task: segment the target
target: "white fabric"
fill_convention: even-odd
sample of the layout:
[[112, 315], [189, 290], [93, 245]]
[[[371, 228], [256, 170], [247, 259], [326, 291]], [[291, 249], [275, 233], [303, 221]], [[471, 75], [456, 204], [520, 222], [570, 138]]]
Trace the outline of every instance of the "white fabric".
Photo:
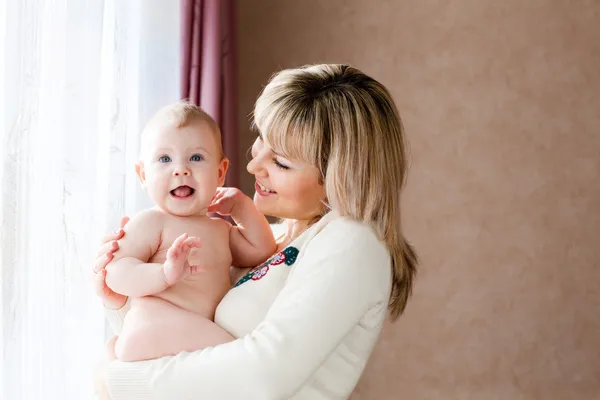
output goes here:
[[102, 233], [117, 226], [120, 217], [146, 207], [148, 203], [133, 173], [140, 127], [151, 113], [166, 102], [178, 100], [179, 2], [136, 0], [11, 0], [0, 2], [0, 337], [0, 400], [92, 399], [92, 370], [103, 352], [106, 330], [101, 303], [92, 291], [91, 266]]
[[390, 257], [386, 247], [379, 241], [371, 228], [363, 224], [345, 219], [331, 212], [292, 243], [299, 251], [296, 261], [290, 266], [283, 264], [271, 265], [269, 271], [258, 280], [250, 280], [230, 290], [217, 309], [215, 320], [240, 338], [235, 341], [211, 348], [155, 360], [133, 363], [113, 362], [109, 370], [109, 388], [114, 400], [191, 400], [195, 399], [228, 400], [246, 399], [253, 400], [323, 400], [346, 399], [357, 383], [381, 330], [386, 314], [391, 285]]

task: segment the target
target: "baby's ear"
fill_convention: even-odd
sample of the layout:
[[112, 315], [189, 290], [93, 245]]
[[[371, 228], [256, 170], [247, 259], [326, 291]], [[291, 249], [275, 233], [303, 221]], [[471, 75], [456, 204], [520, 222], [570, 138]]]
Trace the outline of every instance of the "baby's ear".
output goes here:
[[143, 161], [140, 161], [135, 164], [136, 173], [142, 185], [142, 187], [145, 187], [146, 183], [146, 179], [144, 166]]
[[229, 164], [229, 160], [225, 157], [223, 157], [220, 164], [218, 172], [218, 177], [219, 181], [218, 186], [223, 186], [225, 183], [225, 179]]

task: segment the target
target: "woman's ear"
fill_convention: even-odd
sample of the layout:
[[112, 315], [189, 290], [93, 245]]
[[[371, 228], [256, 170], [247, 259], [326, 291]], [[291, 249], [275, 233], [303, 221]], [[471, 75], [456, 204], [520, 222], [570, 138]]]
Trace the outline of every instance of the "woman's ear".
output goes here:
[[135, 164], [135, 167], [136, 173], [143, 187], [145, 188], [146, 182], [145, 170], [144, 166], [143, 161], [140, 161]]
[[225, 157], [223, 157], [219, 166], [218, 175], [218, 186], [222, 187], [225, 183], [225, 179], [226, 175], [229, 165], [229, 160]]

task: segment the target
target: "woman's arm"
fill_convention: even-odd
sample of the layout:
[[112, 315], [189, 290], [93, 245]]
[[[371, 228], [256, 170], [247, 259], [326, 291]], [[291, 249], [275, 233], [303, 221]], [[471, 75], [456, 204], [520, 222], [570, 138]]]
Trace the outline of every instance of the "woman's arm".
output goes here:
[[329, 223], [304, 249], [305, 253], [294, 266], [288, 281], [264, 319], [253, 332], [235, 341], [203, 350], [150, 361], [132, 363], [112, 362], [108, 372], [108, 386], [114, 400], [143, 399], [159, 400], [193, 398], [228, 398], [277, 399], [288, 398], [301, 388], [371, 307], [387, 302], [390, 288], [390, 255], [368, 227], [352, 221], [339, 220]]
[[117, 309], [112, 309], [105, 307], [105, 311], [104, 313], [114, 335], [120, 335], [124, 322], [125, 317], [130, 308], [130, 303], [128, 299], [127, 301], [121, 308]]

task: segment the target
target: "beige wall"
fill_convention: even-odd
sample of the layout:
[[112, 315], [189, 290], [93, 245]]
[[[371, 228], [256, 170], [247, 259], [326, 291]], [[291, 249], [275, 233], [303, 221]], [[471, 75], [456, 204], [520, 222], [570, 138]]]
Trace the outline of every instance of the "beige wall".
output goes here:
[[[422, 265], [412, 301], [399, 323], [387, 326], [352, 400], [430, 399], [600, 399], [600, 184], [597, 180], [600, 172], [600, 1], [485, 0], [408, 0], [386, 1], [340, 0], [239, 0], [240, 48], [240, 121], [244, 149], [254, 140], [247, 129], [252, 103], [271, 73], [281, 68], [320, 62], [352, 63], [389, 87], [399, 106], [412, 149], [412, 167], [404, 200], [405, 230], [421, 254]], [[244, 189], [250, 193], [253, 182], [245, 172]]]

